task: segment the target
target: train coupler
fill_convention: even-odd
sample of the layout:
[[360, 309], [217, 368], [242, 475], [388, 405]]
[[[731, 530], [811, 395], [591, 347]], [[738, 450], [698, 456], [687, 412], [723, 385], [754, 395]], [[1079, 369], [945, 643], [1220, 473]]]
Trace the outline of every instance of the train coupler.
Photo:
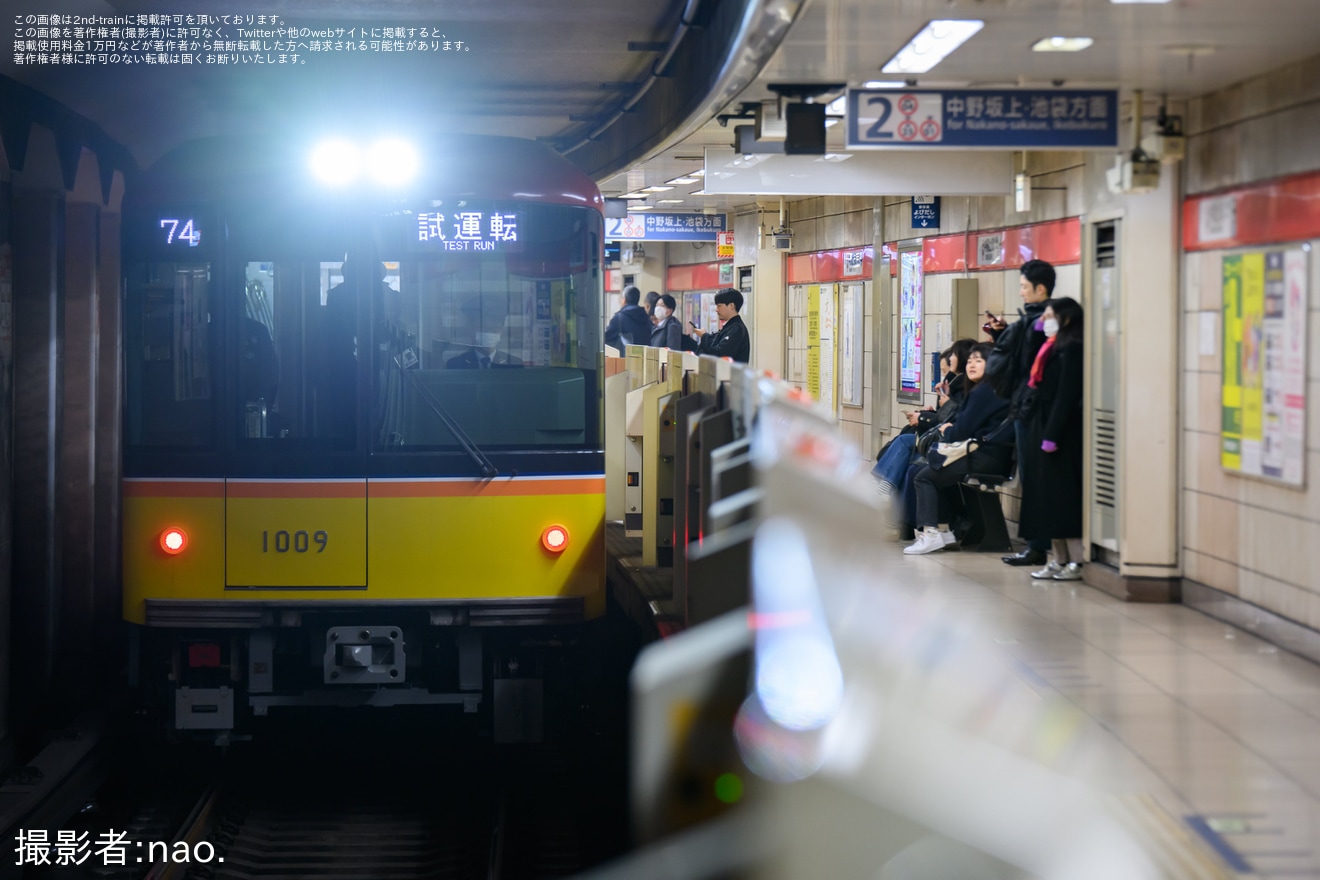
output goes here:
[[405, 680], [406, 661], [403, 631], [400, 627], [382, 626], [338, 626], [327, 629], [323, 665], [325, 684], [351, 684], [400, 683]]

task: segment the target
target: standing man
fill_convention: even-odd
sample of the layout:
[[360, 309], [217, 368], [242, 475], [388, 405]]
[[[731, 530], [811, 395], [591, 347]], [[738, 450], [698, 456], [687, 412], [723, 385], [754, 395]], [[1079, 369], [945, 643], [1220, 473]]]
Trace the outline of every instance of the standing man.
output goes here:
[[[1028, 386], [1033, 362], [1046, 340], [1043, 325], [1043, 314], [1050, 302], [1056, 281], [1056, 272], [1052, 264], [1034, 258], [1020, 268], [1020, 295], [1023, 301], [1019, 319], [1009, 326], [1000, 318], [989, 323], [986, 329], [996, 340], [989, 360], [988, 377], [998, 395], [1009, 399], [1011, 415], [1015, 421], [1018, 475], [1023, 480], [1035, 470], [1024, 465], [1041, 454], [1040, 449], [1026, 449], [1026, 426], [1030, 416], [1031, 390]], [[1050, 539], [1030, 538], [1026, 548], [1018, 553], [1002, 557], [1004, 563], [1015, 566], [1035, 566], [1044, 564], [1051, 545]]]
[[625, 348], [626, 344], [649, 345], [652, 329], [651, 316], [639, 305], [641, 297], [640, 291], [635, 285], [624, 289], [623, 295], [625, 304], [611, 319], [606, 328], [604, 338], [605, 344], [613, 347], [626, 354]]
[[691, 335], [697, 339], [696, 353], [730, 358], [736, 362], [747, 363], [750, 358], [750, 337], [747, 329], [739, 314], [745, 299], [737, 289], [726, 288], [719, 291], [714, 297], [717, 313], [723, 327], [715, 333], [697, 327], [690, 321]]

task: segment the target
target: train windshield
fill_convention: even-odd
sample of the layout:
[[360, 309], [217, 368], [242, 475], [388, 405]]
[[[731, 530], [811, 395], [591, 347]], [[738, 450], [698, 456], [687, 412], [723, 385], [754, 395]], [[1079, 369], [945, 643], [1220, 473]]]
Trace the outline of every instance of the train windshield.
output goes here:
[[373, 386], [374, 449], [388, 451], [451, 449], [461, 445], [451, 426], [455, 422], [480, 449], [542, 449], [591, 447], [598, 443], [596, 375], [600, 352], [599, 216], [590, 210], [565, 206], [512, 204], [471, 206], [445, 212], [442, 207], [399, 222], [399, 261], [379, 264], [381, 282], [373, 329], [375, 363]]

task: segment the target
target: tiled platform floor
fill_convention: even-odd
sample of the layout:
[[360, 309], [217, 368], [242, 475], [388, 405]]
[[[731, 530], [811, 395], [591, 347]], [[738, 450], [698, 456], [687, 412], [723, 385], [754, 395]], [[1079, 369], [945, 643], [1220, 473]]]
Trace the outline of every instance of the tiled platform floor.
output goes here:
[[994, 640], [1033, 675], [1039, 686], [1051, 688], [1097, 722], [1106, 743], [1104, 762], [1114, 787], [1151, 794], [1172, 817], [1201, 817], [1218, 832], [1220, 846], [1240, 873], [1264, 877], [1320, 877], [1320, 855], [1315, 847], [1320, 826], [1320, 666], [1183, 606], [1125, 604], [1081, 583], [1033, 582], [1027, 569], [1007, 567], [996, 554], [941, 552], [922, 557], [903, 557], [897, 541], [885, 554], [887, 574], [955, 603], [998, 634]]

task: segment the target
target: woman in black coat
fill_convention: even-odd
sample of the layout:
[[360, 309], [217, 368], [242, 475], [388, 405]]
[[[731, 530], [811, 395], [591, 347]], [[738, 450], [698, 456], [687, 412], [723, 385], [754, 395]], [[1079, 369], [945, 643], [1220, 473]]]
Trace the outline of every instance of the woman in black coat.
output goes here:
[[940, 497], [942, 493], [954, 491], [961, 478], [970, 473], [1010, 473], [1012, 460], [1011, 423], [1007, 418], [1010, 403], [996, 395], [991, 383], [984, 381], [986, 361], [992, 347], [987, 343], [975, 346], [968, 359], [965, 376], [969, 389], [954, 421], [940, 427], [943, 444], [976, 439], [980, 445], [971, 453], [951, 462], [946, 461], [934, 450], [928, 455], [929, 463], [918, 470], [911, 478], [914, 512], [915, 542], [904, 549], [905, 555], [922, 555], [943, 549], [957, 542], [952, 531], [938, 526], [949, 521], [947, 500]]
[[1041, 318], [1047, 339], [1032, 367], [1029, 385], [1031, 392], [1023, 449], [1020, 530], [1021, 537], [1049, 539], [1053, 541], [1053, 558], [1042, 570], [1031, 573], [1034, 579], [1081, 580], [1082, 554], [1084, 439], [1083, 435], [1084, 315], [1082, 307], [1070, 297], [1053, 299]]

